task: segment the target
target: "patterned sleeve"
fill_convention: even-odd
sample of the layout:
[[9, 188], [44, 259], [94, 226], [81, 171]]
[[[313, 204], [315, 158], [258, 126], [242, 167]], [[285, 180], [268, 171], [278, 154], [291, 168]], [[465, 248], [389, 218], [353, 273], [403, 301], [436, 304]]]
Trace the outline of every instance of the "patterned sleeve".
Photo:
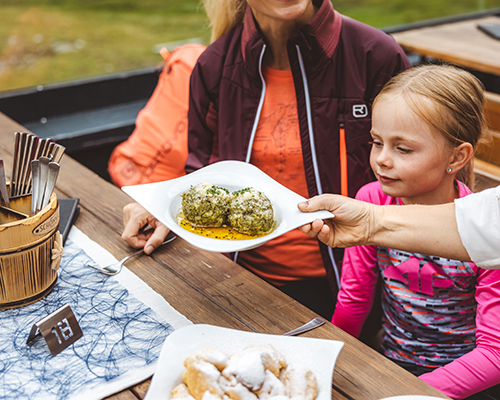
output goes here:
[[365, 321], [372, 307], [374, 299], [378, 275], [375, 246], [359, 246], [346, 249], [342, 266], [341, 283], [341, 287], [338, 296], [338, 300], [332, 320], [333, 324], [355, 337], [359, 337]]
[[476, 327], [476, 348], [468, 353], [443, 367], [439, 368], [432, 372], [419, 376], [422, 380], [453, 398], [463, 398], [500, 383], [500, 326], [497, 321], [500, 314], [500, 270], [484, 270], [478, 267], [478, 273], [475, 298], [477, 302]]
[[[365, 321], [372, 308], [375, 295], [378, 277], [377, 254], [377, 246], [358, 246], [345, 249], [344, 259], [342, 264], [341, 287], [338, 294], [338, 299], [334, 314], [331, 322], [345, 331], [355, 337], [359, 337]], [[367, 185], [360, 190], [356, 197], [357, 199], [371, 202], [369, 196], [366, 192]]]

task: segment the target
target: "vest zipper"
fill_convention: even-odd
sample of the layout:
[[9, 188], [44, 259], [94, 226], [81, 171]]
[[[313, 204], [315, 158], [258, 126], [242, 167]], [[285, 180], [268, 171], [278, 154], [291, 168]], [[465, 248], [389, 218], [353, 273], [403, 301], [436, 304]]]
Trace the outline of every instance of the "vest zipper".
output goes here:
[[264, 54], [266, 49], [266, 45], [264, 44], [260, 55], [259, 62], [259, 74], [261, 78], [262, 86], [262, 90], [257, 110], [250, 138], [245, 162], [248, 163], [250, 162], [253, 144], [261, 113], [264, 101], [266, 90], [266, 85], [262, 70], [262, 66]]
[[348, 184], [347, 161], [347, 149], [346, 144], [344, 123], [340, 123], [339, 136], [339, 141], [340, 163], [341, 190], [341, 195], [348, 197]]
[[[248, 163], [250, 162], [253, 144], [261, 113], [264, 101], [266, 89], [266, 85], [262, 70], [263, 57], [266, 49], [266, 45], [264, 43], [259, 59], [259, 74], [261, 78], [262, 86], [262, 90], [257, 110], [254, 122], [252, 129], [246, 156], [245, 162]], [[239, 252], [235, 252], [233, 257], [233, 261], [237, 262]]]
[[[306, 77], [304, 65], [299, 46], [297, 44], [296, 46], [301, 73], [304, 86], [306, 104], [306, 108], [308, 127], [312, 158], [315, 178], [318, 194], [322, 194], [322, 187], [320, 179], [314, 141], [314, 134], [312, 124], [312, 116], [310, 102], [308, 85]], [[252, 148], [262, 109], [266, 90], [266, 85], [262, 70], [263, 57], [266, 49], [266, 45], [263, 45], [259, 60], [259, 72], [262, 84], [262, 90], [250, 138], [245, 162], [249, 163], [251, 158]], [[328, 251], [335, 275], [337, 283], [337, 286], [340, 290], [340, 278], [338, 268], [335, 261], [332, 248], [327, 246]], [[238, 252], [234, 253], [233, 262], [237, 262]]]
[[[319, 195], [323, 194], [316, 154], [312, 121], [312, 116], [309, 93], [307, 77], [305, 71], [305, 69], [299, 46], [295, 44], [304, 87], [305, 101], [310, 144], [311, 149], [311, 153], [317, 189]], [[328, 252], [334, 271], [338, 289], [340, 289], [340, 284], [341, 284], [339, 271], [333, 255], [333, 249], [329, 246], [327, 246]]]

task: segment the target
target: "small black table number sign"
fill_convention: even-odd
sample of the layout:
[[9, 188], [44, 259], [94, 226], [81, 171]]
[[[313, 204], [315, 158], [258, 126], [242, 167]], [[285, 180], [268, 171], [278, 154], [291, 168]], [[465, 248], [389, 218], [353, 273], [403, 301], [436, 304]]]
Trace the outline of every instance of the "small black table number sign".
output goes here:
[[36, 339], [41, 335], [44, 337], [53, 357], [55, 356], [75, 342], [84, 335], [83, 334], [74, 314], [69, 305], [66, 304], [61, 307], [41, 320], [34, 324], [27, 340], [27, 345], [32, 345]]

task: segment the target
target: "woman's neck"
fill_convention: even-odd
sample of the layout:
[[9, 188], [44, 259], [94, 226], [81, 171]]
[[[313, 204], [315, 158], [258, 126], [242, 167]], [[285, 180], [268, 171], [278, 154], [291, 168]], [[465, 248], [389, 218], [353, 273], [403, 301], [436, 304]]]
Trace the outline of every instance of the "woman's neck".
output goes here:
[[288, 57], [287, 48], [287, 42], [290, 37], [296, 34], [300, 28], [310, 22], [318, 9], [311, 2], [309, 7], [305, 11], [299, 18], [291, 20], [272, 18], [259, 13], [252, 10], [262, 33], [266, 39], [269, 47], [265, 54], [264, 61], [266, 65], [274, 69], [281, 70], [289, 70], [291, 69]]

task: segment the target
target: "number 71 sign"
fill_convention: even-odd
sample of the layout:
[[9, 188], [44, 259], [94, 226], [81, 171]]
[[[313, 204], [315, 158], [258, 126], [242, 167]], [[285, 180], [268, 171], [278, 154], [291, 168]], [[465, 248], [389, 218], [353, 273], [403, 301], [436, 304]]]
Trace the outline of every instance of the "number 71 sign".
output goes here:
[[41, 320], [34, 324], [27, 340], [27, 345], [32, 345], [41, 334], [45, 339], [53, 357], [75, 342], [84, 335], [73, 312], [68, 304], [61, 307]]

